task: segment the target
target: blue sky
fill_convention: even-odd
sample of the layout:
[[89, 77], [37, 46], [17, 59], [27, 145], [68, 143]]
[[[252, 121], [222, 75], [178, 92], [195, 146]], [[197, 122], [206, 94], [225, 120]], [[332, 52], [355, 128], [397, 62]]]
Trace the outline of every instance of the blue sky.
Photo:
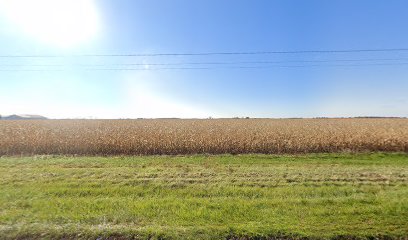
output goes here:
[[[278, 1], [210, 0], [142, 0], [58, 0], [0, 0], [0, 55], [58, 55], [52, 58], [0, 58], [0, 114], [39, 114], [54, 118], [76, 118], [83, 117], [106, 118], [173, 117], [299, 117], [408, 116], [408, 51], [382, 52], [268, 54], [262, 55], [159, 56], [125, 57], [84, 57], [74, 55], [93, 54], [235, 52], [408, 48], [407, 1], [341, 0]], [[220, 65], [196, 64], [211, 62], [225, 63]], [[163, 69], [163, 63], [168, 67], [196, 69]]]

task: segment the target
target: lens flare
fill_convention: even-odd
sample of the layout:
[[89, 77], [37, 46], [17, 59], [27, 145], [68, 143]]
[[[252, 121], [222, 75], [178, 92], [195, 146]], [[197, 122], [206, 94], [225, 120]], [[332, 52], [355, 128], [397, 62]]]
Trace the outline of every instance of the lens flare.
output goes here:
[[0, 0], [0, 14], [10, 23], [12, 27], [35, 39], [49, 45], [57, 47], [66, 48], [76, 46], [89, 41], [94, 38], [98, 31], [100, 26], [98, 13], [96, 3], [92, 0], [38, 0], [34, 1], [30, 0]]

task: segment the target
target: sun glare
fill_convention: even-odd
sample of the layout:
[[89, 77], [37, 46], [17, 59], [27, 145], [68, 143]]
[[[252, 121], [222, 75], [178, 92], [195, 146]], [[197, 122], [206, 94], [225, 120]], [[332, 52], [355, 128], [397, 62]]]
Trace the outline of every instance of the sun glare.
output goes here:
[[99, 19], [96, 4], [93, 0], [38, 0], [34, 1], [30, 0], [0, 0], [0, 14], [4, 16], [14, 27], [37, 40], [53, 46], [64, 48], [73, 47], [91, 40], [96, 34], [99, 28]]
[[147, 72], [143, 72], [139, 73], [131, 74], [125, 76], [123, 84], [124, 84], [124, 96], [129, 106], [123, 106], [122, 112], [125, 114], [129, 114], [133, 117], [157, 118], [170, 118], [174, 117], [185, 118], [193, 118], [195, 117], [206, 118], [213, 115], [208, 109], [203, 109], [193, 105], [187, 104], [181, 101], [174, 99], [158, 88], [160, 84], [155, 75]]

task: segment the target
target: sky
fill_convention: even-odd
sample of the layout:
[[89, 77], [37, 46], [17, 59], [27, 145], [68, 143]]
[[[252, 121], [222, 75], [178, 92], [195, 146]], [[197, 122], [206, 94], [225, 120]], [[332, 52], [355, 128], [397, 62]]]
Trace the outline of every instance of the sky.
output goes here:
[[[52, 118], [157, 118], [260, 117], [264, 118], [381, 116], [408, 117], [408, 50], [408, 13], [408, 2], [404, 0], [307, 0], [171, 0], [0, 0], [0, 114], [37, 114]], [[221, 53], [234, 53], [247, 52], [270, 52], [267, 54], [230, 54], [188, 55], [192, 53]], [[324, 52], [363, 49], [403, 49], [396, 51], [384, 51]], [[154, 55], [163, 53], [187, 53], [187, 55]]]

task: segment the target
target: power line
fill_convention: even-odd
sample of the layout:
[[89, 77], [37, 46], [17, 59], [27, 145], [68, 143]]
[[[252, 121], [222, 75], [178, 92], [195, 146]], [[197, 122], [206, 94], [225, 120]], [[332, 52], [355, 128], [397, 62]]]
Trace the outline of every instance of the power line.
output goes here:
[[[224, 67], [226, 66], [220, 67], [169, 67], [147, 68], [90, 68], [76, 69], [74, 70], [89, 71], [143, 71], [166, 70], [205, 70], [228, 69], [258, 69], [281, 68], [294, 68], [317, 67], [353, 67], [376, 66], [397, 66], [408, 65], [408, 63], [392, 63], [388, 64], [384, 63], [375, 63], [373, 64], [338, 64], [324, 65], [320, 64], [308, 65], [276, 65], [254, 66], [230, 66]], [[75, 69], [0, 69], [0, 72], [39, 72], [70, 71]]]
[[199, 70], [224, 69], [257, 69], [280, 68], [293, 68], [316, 67], [352, 67], [375, 66], [391, 66], [408, 65], [408, 63], [398, 63], [392, 64], [394, 63], [386, 64], [379, 63], [377, 64], [341, 64], [323, 65], [319, 64], [309, 65], [276, 65], [254, 66], [238, 66], [216, 67], [171, 67], [149, 68], [104, 68], [86, 69], [92, 71], [94, 70], [99, 71], [97, 70], [106, 71], [104, 70], [111, 71], [118, 70], [123, 71], [130, 70], [128, 71], [137, 70], [190, 70], [194, 69]]
[[87, 54], [65, 55], [4, 55], [0, 55], [0, 58], [53, 58], [76, 57], [146, 57], [169, 56], [202, 56], [225, 55], [261, 55], [284, 54], [295, 54], [318, 53], [351, 53], [374, 52], [407, 52], [408, 48], [381, 48], [377, 49], [354, 49], [332, 50], [307, 50], [285, 51], [261, 51], [239, 52], [211, 52], [189, 53], [154, 53], [148, 54], [138, 53], [116, 54]]
[[206, 62], [187, 62], [165, 63], [115, 63], [93, 64], [0, 64], [0, 67], [62, 67], [66, 66], [73, 67], [92, 67], [115, 66], [168, 66], [191, 65], [224, 65], [247, 64], [265, 64], [288, 63], [320, 63], [343, 62], [362, 62], [385, 61], [408, 61], [408, 58], [370, 58], [366, 59], [336, 59], [314, 60], [298, 60], [276, 61], [228, 61]]

